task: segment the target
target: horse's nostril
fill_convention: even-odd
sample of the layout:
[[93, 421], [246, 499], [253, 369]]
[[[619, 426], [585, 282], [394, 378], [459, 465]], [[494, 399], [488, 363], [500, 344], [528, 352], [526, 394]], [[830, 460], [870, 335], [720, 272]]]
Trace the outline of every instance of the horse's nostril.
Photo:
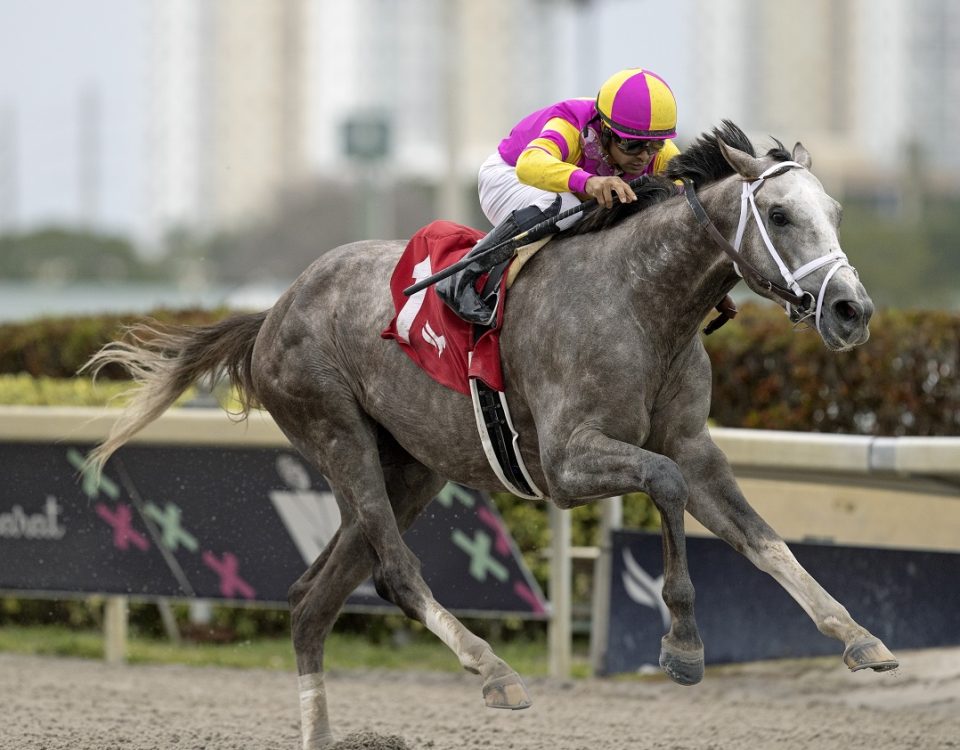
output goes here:
[[838, 318], [844, 322], [854, 322], [862, 316], [862, 308], [856, 303], [844, 300], [834, 303], [833, 308]]

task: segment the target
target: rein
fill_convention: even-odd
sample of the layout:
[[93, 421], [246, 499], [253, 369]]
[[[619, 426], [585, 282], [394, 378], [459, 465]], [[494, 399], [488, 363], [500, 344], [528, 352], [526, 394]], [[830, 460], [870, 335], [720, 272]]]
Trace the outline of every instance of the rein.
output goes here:
[[[829, 281], [840, 268], [847, 267], [853, 269], [843, 251], [837, 250], [815, 259], [791, 272], [771, 241], [761, 218], [754, 196], [765, 180], [778, 176], [794, 168], [804, 168], [796, 162], [789, 161], [778, 163], [769, 168], [754, 180], [744, 182], [742, 188], [740, 217], [734, 243], [730, 243], [715, 226], [697, 197], [693, 183], [688, 177], [683, 179], [685, 196], [700, 226], [704, 228], [715, 242], [734, 262], [734, 268], [738, 275], [743, 276], [742, 269], [748, 272], [762, 288], [783, 299], [787, 304], [787, 314], [797, 322], [815, 313], [815, 325], [819, 332], [823, 300]], [[745, 230], [751, 216], [755, 218], [760, 234], [769, 253], [776, 263], [786, 286], [768, 278], [739, 251]], [[801, 288], [798, 281], [831, 262], [833, 266], [826, 275], [817, 297]], [[715, 322], [710, 325], [713, 330], [720, 326]], [[815, 312], [810, 309], [815, 304]]]

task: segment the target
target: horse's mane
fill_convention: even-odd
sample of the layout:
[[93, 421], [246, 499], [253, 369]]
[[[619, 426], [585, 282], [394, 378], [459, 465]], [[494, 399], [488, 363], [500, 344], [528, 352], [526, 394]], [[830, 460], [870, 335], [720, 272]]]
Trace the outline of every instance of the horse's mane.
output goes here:
[[[754, 146], [744, 132], [730, 120], [723, 120], [721, 126], [714, 128], [711, 132], [702, 134], [683, 152], [670, 161], [663, 176], [647, 175], [638, 186], [633, 187], [638, 199], [634, 202], [625, 204], [617, 203], [609, 210], [594, 210], [562, 233], [567, 236], [592, 232], [614, 226], [626, 218], [677, 194], [675, 180], [690, 179], [697, 188], [735, 173], [733, 169], [723, 156], [719, 144], [721, 138], [726, 144], [756, 157]], [[777, 161], [787, 161], [792, 157], [779, 140], [774, 139], [776, 145], [765, 155]]]

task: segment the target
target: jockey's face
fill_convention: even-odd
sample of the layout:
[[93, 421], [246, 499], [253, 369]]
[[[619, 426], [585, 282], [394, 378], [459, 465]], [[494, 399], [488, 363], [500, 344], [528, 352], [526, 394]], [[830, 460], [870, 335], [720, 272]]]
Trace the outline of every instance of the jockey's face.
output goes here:
[[663, 141], [651, 140], [623, 140], [611, 132], [609, 155], [612, 162], [627, 174], [641, 174], [656, 156], [657, 152], [663, 147]]

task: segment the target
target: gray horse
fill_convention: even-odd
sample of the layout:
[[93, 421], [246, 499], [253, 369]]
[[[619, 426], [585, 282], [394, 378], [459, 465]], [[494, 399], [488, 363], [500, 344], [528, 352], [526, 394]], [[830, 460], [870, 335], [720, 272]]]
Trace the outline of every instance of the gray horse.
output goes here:
[[[757, 293], [781, 301], [794, 321], [810, 316], [828, 349], [844, 350], [866, 342], [873, 304], [838, 247], [839, 207], [808, 169], [811, 157], [799, 142], [790, 155], [780, 144], [759, 158], [743, 132], [727, 121], [674, 160], [668, 176], [640, 186], [638, 202], [595, 212], [534, 256], [512, 287], [501, 343], [506, 393], [530, 478], [562, 509], [633, 491], [648, 493], [661, 513], [665, 571], [663, 597], [673, 621], [662, 641], [660, 666], [677, 683], [691, 686], [703, 676], [703, 647], [694, 616], [694, 590], [686, 566], [684, 510], [781, 583], [823, 633], [844, 643], [843, 659], [850, 669], [895, 669], [895, 657], [802, 569], [781, 538], [749, 506], [707, 428], [712, 371], [698, 332], [703, 320], [741, 278]], [[343, 523], [321, 555], [289, 590], [293, 640], [299, 673], [303, 748], [321, 748], [333, 743], [327, 712], [323, 667], [324, 642], [347, 596], [371, 574], [379, 593], [440, 637], [468, 671], [481, 675], [486, 706], [517, 709], [531, 704], [519, 675], [434, 599], [401, 535], [448, 480], [487, 490], [502, 489], [482, 450], [470, 399], [427, 378], [395, 344], [379, 336], [395, 313], [387, 283], [405, 245], [402, 241], [365, 241], [330, 250], [311, 265], [268, 312], [237, 316], [207, 327], [135, 333], [131, 342], [109, 344], [87, 364], [94, 372], [108, 363], [122, 364], [141, 384], [138, 394], [90, 459], [98, 468], [131, 436], [166, 410], [191, 382], [224, 371], [250, 406], [266, 408], [295, 448], [327, 477], [339, 504]], [[720, 248], [714, 230], [739, 246], [739, 264]], [[691, 208], [696, 204], [713, 220], [705, 230]], [[689, 203], [676, 187], [681, 178], [690, 181]]]

